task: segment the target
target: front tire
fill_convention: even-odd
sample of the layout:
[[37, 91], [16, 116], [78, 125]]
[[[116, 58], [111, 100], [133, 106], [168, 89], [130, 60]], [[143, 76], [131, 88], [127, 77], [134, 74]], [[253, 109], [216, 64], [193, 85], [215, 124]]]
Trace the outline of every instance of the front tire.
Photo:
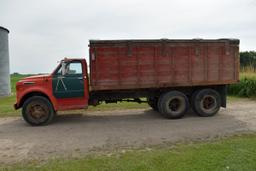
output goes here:
[[182, 118], [185, 114], [189, 106], [189, 103], [187, 98], [186, 95], [181, 92], [177, 91], [171, 91], [162, 95], [161, 96], [158, 102], [158, 108], [160, 113], [165, 117], [169, 119], [177, 119]]
[[210, 89], [203, 89], [203, 90], [196, 91], [192, 97], [192, 105], [194, 110], [199, 116], [206, 117], [212, 116], [216, 114], [220, 109], [221, 105], [221, 99], [220, 95], [216, 90]]
[[51, 103], [47, 98], [40, 96], [33, 96], [29, 98], [24, 102], [22, 110], [22, 115], [25, 121], [29, 124], [33, 126], [40, 126], [49, 124], [54, 118], [55, 116], [55, 112]]

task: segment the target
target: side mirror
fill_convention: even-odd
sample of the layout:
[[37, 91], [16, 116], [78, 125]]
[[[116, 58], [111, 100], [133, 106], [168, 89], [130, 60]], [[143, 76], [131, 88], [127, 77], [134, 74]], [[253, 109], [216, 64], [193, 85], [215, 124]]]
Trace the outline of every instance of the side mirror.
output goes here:
[[66, 74], [66, 63], [62, 61], [61, 64], [61, 72], [63, 76]]

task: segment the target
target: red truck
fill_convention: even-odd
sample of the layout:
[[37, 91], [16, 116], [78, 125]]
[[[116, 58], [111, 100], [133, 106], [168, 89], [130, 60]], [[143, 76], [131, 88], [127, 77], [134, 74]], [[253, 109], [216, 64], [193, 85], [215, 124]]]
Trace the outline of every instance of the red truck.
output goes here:
[[89, 46], [89, 54], [90, 72], [86, 71], [88, 67], [85, 59], [63, 59], [54, 71], [48, 75], [41, 75], [28, 77], [21, 80], [16, 84], [17, 96], [17, 103], [13, 106], [17, 109], [22, 108], [22, 115], [25, 121], [32, 125], [44, 125], [50, 123], [55, 116], [57, 111], [80, 109], [84, 109], [91, 105], [95, 106], [103, 102], [108, 103], [115, 103], [120, 101], [147, 102], [152, 108], [160, 113], [165, 117], [171, 119], [182, 118], [190, 107], [200, 116], [212, 116], [218, 112], [221, 107], [226, 107], [226, 103], [227, 85], [239, 82], [239, 39], [192, 39], [188, 40], [178, 39], [159, 39], [157, 40], [91, 40]]

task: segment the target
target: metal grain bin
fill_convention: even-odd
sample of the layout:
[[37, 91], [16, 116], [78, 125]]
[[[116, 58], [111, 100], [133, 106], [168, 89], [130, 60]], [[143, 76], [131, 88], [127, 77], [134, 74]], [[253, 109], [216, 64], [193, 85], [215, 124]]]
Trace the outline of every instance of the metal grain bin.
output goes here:
[[3, 96], [7, 96], [11, 94], [10, 76], [9, 61], [9, 55], [8, 40], [8, 36], [9, 32], [7, 29], [0, 26], [0, 97]]

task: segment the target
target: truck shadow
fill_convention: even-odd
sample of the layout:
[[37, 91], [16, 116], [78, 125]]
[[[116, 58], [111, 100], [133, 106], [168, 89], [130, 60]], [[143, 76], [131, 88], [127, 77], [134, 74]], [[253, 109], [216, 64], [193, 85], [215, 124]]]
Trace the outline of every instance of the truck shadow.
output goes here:
[[69, 113], [61, 114], [56, 116], [55, 120], [50, 124], [46, 126], [33, 127], [31, 130], [31, 126], [24, 121], [21, 117], [17, 118], [10, 118], [10, 121], [4, 121], [0, 125], [0, 132], [7, 132], [15, 130], [19, 132], [24, 129], [28, 131], [45, 130], [52, 130], [52, 128], [66, 128], [66, 126], [73, 128], [83, 128], [93, 127], [94, 129], [103, 125], [106, 127], [116, 127], [117, 128], [122, 127], [125, 125], [130, 125], [140, 128], [140, 126], [155, 127], [153, 126], [161, 127], [165, 125], [172, 126], [170, 125], [180, 127], [190, 125], [194, 127], [198, 127], [200, 125], [204, 125], [208, 128], [210, 124], [211, 125], [217, 126], [218, 124], [225, 127], [232, 125], [239, 128], [241, 124], [246, 126], [246, 123], [229, 114], [225, 110], [221, 110], [218, 114], [212, 117], [200, 117], [196, 115], [193, 111], [188, 111], [184, 117], [180, 119], [168, 119], [164, 118], [161, 114], [153, 110], [149, 109], [141, 109], [137, 110], [129, 110], [107, 111], [101, 111], [97, 112], [85, 111], [87, 112], [79, 111], [73, 111]]
[[[171, 119], [167, 119], [163, 117], [160, 113], [151, 109], [147, 109], [145, 110], [137, 110], [111, 111], [93, 112], [77, 113], [73, 113], [59, 114], [56, 116], [55, 123], [53, 124], [70, 123], [79, 122], [104, 121], [126, 121], [141, 120], [145, 121], [146, 120], [156, 120], [154, 119], [161, 120], [167, 120], [171, 121]], [[189, 110], [182, 119], [174, 119], [173, 121], [181, 120], [183, 119], [190, 118], [199, 117], [191, 110]]]

